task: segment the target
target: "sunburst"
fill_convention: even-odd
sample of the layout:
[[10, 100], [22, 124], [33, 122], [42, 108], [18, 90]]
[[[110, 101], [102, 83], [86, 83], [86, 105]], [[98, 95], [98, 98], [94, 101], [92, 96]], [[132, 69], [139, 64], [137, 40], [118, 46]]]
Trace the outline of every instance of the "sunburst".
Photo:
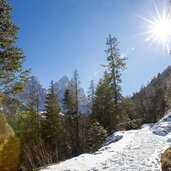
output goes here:
[[166, 10], [164, 9], [161, 13], [154, 2], [155, 13], [157, 14], [153, 15], [151, 13], [151, 19], [149, 18], [141, 17], [146, 23], [146, 29], [147, 29], [145, 33], [144, 33], [146, 36], [146, 41], [150, 41], [152, 45], [153, 44], [156, 43], [157, 45], [161, 45], [167, 50], [169, 54], [171, 52], [170, 48], [171, 44], [171, 12], [170, 10]]

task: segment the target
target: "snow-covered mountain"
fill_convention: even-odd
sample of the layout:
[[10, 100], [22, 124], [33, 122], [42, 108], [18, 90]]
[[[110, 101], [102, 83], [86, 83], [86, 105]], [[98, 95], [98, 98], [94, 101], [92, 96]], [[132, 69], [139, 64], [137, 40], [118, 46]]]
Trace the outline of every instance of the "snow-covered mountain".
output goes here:
[[113, 134], [109, 137], [107, 139], [106, 145], [93, 154], [83, 154], [79, 156], [65, 161], [58, 164], [47, 167], [40, 171], [62, 171], [66, 170], [71, 171], [103, 171], [101, 170], [110, 171], [161, 171], [160, 158], [161, 154], [171, 145], [171, 111], [169, 111], [158, 123], [154, 124], [149, 124], [143, 125], [141, 129], [137, 130], [125, 131], [120, 131]]
[[[29, 105], [31, 96], [33, 92], [38, 93], [39, 103], [39, 111], [40, 111], [44, 110], [44, 106], [46, 98], [47, 90], [41, 85], [39, 80], [34, 76], [32, 76], [27, 85], [24, 92], [19, 95], [19, 99], [25, 101], [27, 106]], [[67, 76], [63, 76], [58, 82], [54, 82], [54, 88], [56, 92], [58, 101], [61, 108], [62, 110], [63, 106], [63, 102], [64, 96], [65, 91], [69, 88], [71, 82]], [[85, 114], [87, 109], [86, 105], [87, 99], [83, 88], [80, 87], [78, 93], [78, 97], [80, 102], [79, 107], [80, 112], [84, 114], [84, 112]]]

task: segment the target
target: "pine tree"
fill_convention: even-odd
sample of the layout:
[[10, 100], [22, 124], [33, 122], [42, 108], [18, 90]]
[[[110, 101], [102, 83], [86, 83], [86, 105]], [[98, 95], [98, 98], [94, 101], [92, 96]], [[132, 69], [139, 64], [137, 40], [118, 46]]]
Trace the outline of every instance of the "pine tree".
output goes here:
[[70, 89], [73, 99], [73, 116], [72, 114], [73, 122], [73, 129], [72, 138], [73, 140], [72, 155], [75, 156], [79, 155], [80, 151], [79, 129], [79, 104], [78, 95], [79, 83], [80, 83], [79, 79], [79, 75], [77, 71], [75, 70], [73, 74], [73, 77], [71, 81]]
[[101, 126], [99, 122], [94, 122], [90, 127], [88, 130], [87, 138], [87, 142], [89, 147], [90, 152], [93, 152], [99, 149], [105, 141], [105, 140], [107, 136], [107, 131]]
[[165, 110], [166, 111], [170, 109], [171, 107], [171, 89], [170, 84], [171, 86], [171, 81], [169, 78], [166, 82], [166, 88], [164, 92], [164, 101], [166, 105]]
[[39, 162], [37, 162], [37, 156], [41, 154], [36, 153], [35, 149], [40, 142], [39, 141], [40, 137], [40, 133], [39, 114], [38, 116], [36, 105], [37, 107], [37, 101], [34, 96], [36, 94], [32, 94], [32, 96], [30, 100], [30, 104], [28, 108], [23, 111], [20, 111], [18, 115], [15, 130], [16, 135], [19, 137], [21, 144], [21, 150], [19, 167], [23, 167], [27, 168], [28, 171], [31, 170], [35, 169], [36, 167], [40, 167]]
[[29, 70], [23, 70], [23, 63], [25, 59], [22, 49], [15, 46], [17, 38], [17, 33], [19, 28], [12, 20], [12, 13], [11, 15], [12, 9], [8, 2], [5, 0], [1, 0], [0, 3], [0, 92], [6, 94], [15, 94], [19, 92], [23, 89], [28, 78], [28, 76]]
[[[130, 98], [132, 97], [125, 97], [122, 101], [120, 105], [121, 111], [120, 115], [121, 121], [121, 123], [119, 125], [120, 129], [133, 129], [138, 128], [139, 124], [138, 117], [136, 113], [136, 105], [132, 99]], [[136, 120], [138, 121], [135, 121]], [[133, 121], [135, 122], [132, 122]]]
[[53, 82], [52, 80], [51, 84], [48, 95], [47, 95], [45, 108], [45, 112], [43, 117], [41, 133], [42, 133], [42, 139], [44, 139], [46, 146], [51, 152], [52, 154], [53, 162], [56, 162], [62, 159], [63, 157], [63, 151], [65, 147], [64, 147], [66, 144], [65, 134], [66, 134], [61, 116], [60, 115], [60, 109], [59, 105], [57, 101], [57, 97], [53, 86]]
[[64, 103], [64, 110], [67, 116], [65, 117], [71, 117], [72, 114], [74, 110], [74, 100], [70, 90], [68, 88], [65, 92], [64, 97], [64, 101], [63, 99]]
[[108, 130], [109, 134], [113, 131], [118, 129], [117, 127], [120, 122], [122, 122], [123, 118], [123, 114], [121, 106], [120, 106], [123, 99], [121, 92], [121, 85], [120, 87], [121, 81], [121, 71], [125, 69], [126, 65], [125, 60], [126, 62], [126, 58], [121, 56], [119, 52], [118, 46], [118, 42], [116, 38], [110, 35], [108, 36], [106, 44], [108, 48], [109, 49], [105, 50], [105, 51], [107, 55], [107, 65], [102, 65], [108, 68], [107, 69], [106, 71], [105, 71], [103, 79], [100, 80], [97, 86], [95, 95], [92, 118], [93, 118], [99, 122], [104, 128]]
[[68, 142], [70, 147], [71, 147], [70, 155], [72, 158], [72, 151], [74, 150], [72, 150], [74, 146], [74, 141], [73, 137], [74, 131], [74, 126], [73, 121], [74, 109], [73, 96], [72, 98], [71, 91], [68, 89], [67, 89], [64, 95], [64, 100], [63, 98], [64, 104], [64, 109], [63, 107], [64, 112], [65, 116], [64, 114], [66, 128], [68, 135]]
[[88, 113], [91, 114], [93, 110], [94, 103], [95, 97], [95, 87], [94, 82], [95, 81], [91, 80], [90, 85], [88, 92]]
[[30, 108], [36, 112], [37, 112], [38, 115], [39, 111], [39, 99], [37, 87], [32, 87], [31, 91], [29, 97], [30, 95], [29, 100], [29, 108]]
[[116, 118], [119, 122], [119, 103], [122, 99], [121, 90], [120, 82], [121, 84], [121, 71], [125, 69], [126, 68], [126, 64], [125, 62], [127, 58], [121, 56], [119, 52], [118, 45], [118, 40], [110, 35], [109, 36], [107, 39], [106, 46], [107, 44], [108, 49], [106, 50], [105, 51], [107, 55], [107, 60], [108, 64], [107, 65], [109, 76], [109, 80], [111, 91], [113, 95], [114, 103], [115, 107], [115, 120]]
[[113, 123], [114, 117], [113, 119], [114, 106], [114, 102], [112, 94], [110, 87], [109, 80], [109, 74], [106, 72], [105, 72], [102, 80], [101, 78], [98, 84], [96, 89], [94, 103], [93, 112], [91, 117], [92, 119], [97, 121], [107, 130], [111, 133], [114, 127], [114, 121]]
[[20, 138], [22, 143], [24, 144], [28, 144], [30, 142], [34, 142], [39, 138], [40, 128], [39, 120], [40, 120], [38, 112], [37, 107], [38, 102], [37, 95], [34, 90], [31, 92], [30, 99], [30, 103], [28, 108], [24, 110], [19, 112], [17, 118], [16, 128], [16, 132]]

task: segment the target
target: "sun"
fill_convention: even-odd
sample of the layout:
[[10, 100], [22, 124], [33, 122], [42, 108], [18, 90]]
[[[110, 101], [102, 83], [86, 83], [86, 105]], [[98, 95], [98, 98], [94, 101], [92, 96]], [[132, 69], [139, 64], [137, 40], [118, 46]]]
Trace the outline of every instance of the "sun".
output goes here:
[[170, 53], [171, 39], [171, 11], [167, 10], [163, 10], [163, 12], [159, 12], [159, 10], [155, 4], [154, 5], [156, 14], [154, 15], [151, 14], [150, 16], [152, 16], [152, 19], [143, 17], [141, 17], [146, 23], [146, 32], [144, 33], [142, 33], [146, 35], [146, 41], [150, 41], [152, 45], [153, 44], [156, 43], [157, 45], [161, 45], [165, 48], [167, 49], [168, 53]]
[[155, 39], [157, 40], [155, 41], [160, 41], [158, 42], [165, 45], [170, 41], [171, 37], [171, 22], [170, 15], [164, 15], [162, 16], [161, 16], [154, 21], [151, 21], [149, 27], [149, 33], [150, 33], [152, 38]]

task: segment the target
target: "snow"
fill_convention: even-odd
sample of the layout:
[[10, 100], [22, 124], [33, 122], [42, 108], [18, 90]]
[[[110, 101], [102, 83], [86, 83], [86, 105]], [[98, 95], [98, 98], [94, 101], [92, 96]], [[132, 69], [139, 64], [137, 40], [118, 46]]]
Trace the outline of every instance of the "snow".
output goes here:
[[154, 133], [158, 135], [165, 136], [171, 132], [171, 111], [168, 111], [164, 117], [156, 124], [152, 127], [152, 129], [153, 133]]
[[106, 144], [107, 145], [111, 143], [116, 142], [123, 138], [123, 136], [125, 132], [123, 131], [120, 131], [116, 132], [112, 134], [108, 137], [107, 137], [105, 145]]
[[171, 112], [169, 111], [159, 122], [154, 125], [150, 124], [142, 126], [142, 128], [138, 130], [124, 131], [120, 131], [113, 134], [107, 138], [106, 145], [101, 148], [93, 154], [83, 154], [79, 156], [51, 166], [45, 168], [40, 171], [101, 171], [105, 170], [110, 171], [161, 171], [160, 160], [160, 156], [171, 144], [171, 127], [170, 129], [171, 121]]
[[154, 123], [150, 123], [148, 124], [143, 124], [141, 127], [141, 129], [148, 129], [154, 126]]

